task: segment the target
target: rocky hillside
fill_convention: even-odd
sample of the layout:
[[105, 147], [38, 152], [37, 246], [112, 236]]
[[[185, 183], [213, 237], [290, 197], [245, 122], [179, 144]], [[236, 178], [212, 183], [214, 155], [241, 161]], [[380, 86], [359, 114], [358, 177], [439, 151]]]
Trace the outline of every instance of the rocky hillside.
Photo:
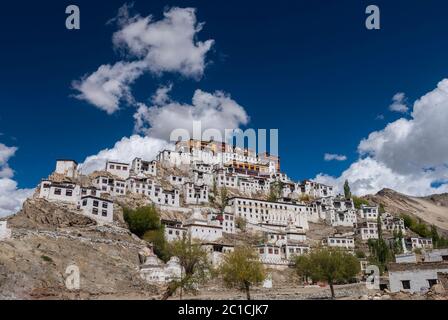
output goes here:
[[390, 189], [383, 189], [375, 195], [369, 195], [364, 197], [369, 201], [383, 205], [387, 211], [396, 214], [409, 214], [417, 217], [429, 224], [433, 224], [445, 232], [448, 232], [448, 194], [442, 194], [425, 197], [415, 197], [402, 194]]
[[[126, 229], [119, 226], [98, 226], [94, 220], [72, 212], [70, 208], [57, 206], [46, 201], [33, 199], [27, 201], [21, 211], [8, 219], [8, 226], [12, 229], [13, 235], [12, 239], [0, 242], [0, 299], [64, 299], [131, 298], [150, 298], [156, 295], [156, 289], [143, 282], [138, 273], [140, 262], [139, 254], [148, 244], [134, 236]], [[77, 265], [80, 271], [80, 291], [76, 293], [70, 292], [65, 288], [66, 268], [71, 265]]]

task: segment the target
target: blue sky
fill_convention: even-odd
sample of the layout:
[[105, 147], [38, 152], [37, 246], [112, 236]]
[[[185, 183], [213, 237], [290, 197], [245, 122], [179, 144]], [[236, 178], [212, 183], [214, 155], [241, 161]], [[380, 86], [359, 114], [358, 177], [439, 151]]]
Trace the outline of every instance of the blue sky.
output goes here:
[[[361, 156], [356, 152], [361, 140], [400, 118], [411, 120], [412, 114], [393, 112], [388, 109], [396, 92], [404, 92], [410, 111], [414, 101], [434, 89], [446, 77], [448, 69], [448, 43], [446, 39], [448, 2], [444, 1], [280, 1], [266, 3], [257, 1], [135, 1], [133, 11], [143, 16], [152, 15], [155, 21], [163, 19], [163, 11], [175, 6], [196, 8], [197, 21], [206, 23], [196, 37], [198, 41], [215, 40], [206, 57], [207, 65], [200, 79], [193, 79], [171, 72], [155, 75], [147, 72], [132, 84], [132, 95], [138, 101], [150, 104], [149, 100], [160, 85], [172, 84], [171, 99], [189, 104], [196, 89], [206, 92], [224, 91], [246, 111], [251, 121], [243, 127], [280, 129], [280, 152], [283, 170], [295, 179], [313, 178], [320, 173], [325, 173], [324, 181], [340, 177]], [[93, 72], [102, 64], [112, 64], [124, 58], [113, 47], [112, 36], [120, 27], [106, 22], [115, 17], [123, 1], [62, 1], [41, 1], [27, 3], [11, 2], [2, 4], [0, 27], [2, 46], [0, 53], [1, 86], [0, 103], [0, 143], [18, 149], [8, 162], [19, 188], [32, 188], [53, 170], [56, 158], [72, 158], [80, 162], [106, 148], [110, 148], [122, 138], [133, 135], [135, 108], [121, 100], [119, 111], [109, 115], [88, 102], [74, 98], [73, 81]], [[76, 3], [81, 9], [81, 30], [65, 30], [65, 6]], [[366, 7], [369, 3], [379, 5], [381, 12], [381, 30], [367, 30], [364, 25]], [[436, 161], [422, 161], [439, 174], [430, 181], [445, 181], [445, 171], [438, 171], [436, 167], [446, 165], [448, 160], [443, 153]], [[401, 171], [382, 158], [376, 157], [381, 152], [369, 149], [372, 159], [388, 166], [393, 172]], [[324, 153], [346, 155], [347, 161], [324, 161]], [[410, 171], [398, 172], [410, 178]], [[447, 142], [443, 141], [438, 146], [445, 146]]]

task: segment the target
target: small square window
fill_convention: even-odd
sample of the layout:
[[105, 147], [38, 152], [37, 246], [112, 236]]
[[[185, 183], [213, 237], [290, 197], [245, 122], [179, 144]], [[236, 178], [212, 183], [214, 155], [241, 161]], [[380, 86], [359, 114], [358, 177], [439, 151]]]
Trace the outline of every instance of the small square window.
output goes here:
[[402, 280], [404, 281], [400, 281], [402, 282], [402, 286], [404, 290], [409, 290], [411, 288], [410, 284], [410, 280]]

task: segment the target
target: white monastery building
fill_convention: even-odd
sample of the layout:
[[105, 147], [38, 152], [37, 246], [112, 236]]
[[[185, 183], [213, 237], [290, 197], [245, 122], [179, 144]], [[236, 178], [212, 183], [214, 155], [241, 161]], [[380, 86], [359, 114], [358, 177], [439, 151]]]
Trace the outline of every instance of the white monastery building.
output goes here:
[[213, 242], [218, 240], [222, 238], [223, 232], [222, 227], [208, 224], [208, 221], [203, 216], [199, 209], [194, 209], [192, 215], [186, 222], [183, 226], [191, 236], [191, 238], [202, 241]]
[[94, 219], [99, 222], [103, 222], [110, 223], [113, 221], [113, 207], [114, 209], [113, 201], [88, 195], [81, 198], [81, 208], [84, 214], [90, 218]]

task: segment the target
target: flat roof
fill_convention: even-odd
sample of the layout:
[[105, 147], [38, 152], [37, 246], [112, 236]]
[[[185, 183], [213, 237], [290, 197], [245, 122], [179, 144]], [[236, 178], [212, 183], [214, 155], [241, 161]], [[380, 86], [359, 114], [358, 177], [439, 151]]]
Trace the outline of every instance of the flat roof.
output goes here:
[[126, 165], [128, 166], [131, 164], [127, 163], [115, 161], [113, 161], [107, 160], [108, 165], [109, 163], [116, 164]]
[[98, 200], [107, 202], [112, 203], [113, 203], [113, 201], [108, 199], [98, 197], [91, 195], [85, 195], [87, 196], [82, 196], [81, 199], [84, 199], [89, 198]]
[[76, 164], [78, 164], [77, 161], [70, 159], [58, 159], [55, 161], [60, 162], [72, 162]]
[[289, 203], [283, 202], [276, 202], [264, 200], [260, 200], [251, 198], [243, 197], [231, 197], [229, 200], [239, 199], [255, 201], [269, 203], [285, 205], [291, 205], [299, 207], [306, 207], [306, 205], [300, 204]]
[[448, 269], [448, 262], [444, 261], [445, 262], [434, 262], [412, 263], [392, 263], [388, 264], [388, 271], [391, 272], [409, 271], [420, 270], [444, 269]]
[[193, 226], [209, 228], [219, 229], [223, 229], [222, 227], [216, 226], [205, 224], [188, 223], [186, 223], [185, 222], [184, 227]]

